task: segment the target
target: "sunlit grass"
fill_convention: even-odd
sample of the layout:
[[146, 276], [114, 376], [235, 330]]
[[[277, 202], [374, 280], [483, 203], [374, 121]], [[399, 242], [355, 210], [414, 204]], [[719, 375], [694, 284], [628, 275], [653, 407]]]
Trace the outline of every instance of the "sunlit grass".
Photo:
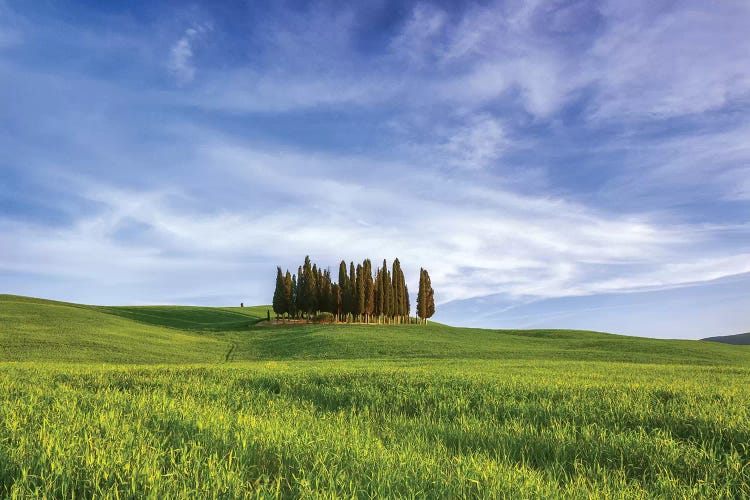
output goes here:
[[74, 496], [163, 497], [206, 495], [238, 497], [254, 494], [297, 496], [322, 493], [341, 496], [583, 496], [608, 493], [631, 497], [736, 497], [750, 494], [750, 409], [749, 370], [605, 363], [464, 361], [392, 362], [323, 362], [254, 363], [228, 367], [174, 367], [100, 368], [17, 365], [0, 368], [0, 494], [14, 496]]
[[9, 299], [5, 296], [0, 298], [0, 361], [38, 361], [132, 363], [164, 363], [217, 362], [223, 360], [230, 345], [218, 339], [198, 336], [182, 331], [136, 322], [90, 308], [74, 306], [59, 303]]

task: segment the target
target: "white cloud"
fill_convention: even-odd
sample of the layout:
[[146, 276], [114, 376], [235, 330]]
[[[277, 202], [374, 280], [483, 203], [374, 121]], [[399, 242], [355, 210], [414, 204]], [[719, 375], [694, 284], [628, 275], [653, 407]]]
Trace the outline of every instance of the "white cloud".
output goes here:
[[186, 84], [190, 82], [194, 79], [196, 71], [193, 61], [193, 45], [199, 36], [211, 30], [211, 26], [206, 24], [199, 24], [186, 29], [182, 37], [177, 40], [170, 50], [168, 66], [179, 84]]
[[406, 59], [410, 63], [420, 66], [426, 63], [428, 58], [433, 55], [440, 42], [439, 36], [447, 21], [447, 16], [445, 12], [433, 6], [425, 4], [417, 4], [414, 8], [402, 31], [395, 37], [391, 44], [391, 49], [397, 57]]
[[[596, 92], [589, 115], [596, 120], [646, 119], [680, 116], [719, 109], [734, 101], [746, 99], [750, 94], [750, 39], [744, 35], [750, 18], [748, 3], [730, 2], [720, 3], [690, 2], [666, 9], [647, 4], [614, 2], [578, 2], [561, 9], [542, 2], [498, 4], [470, 8], [459, 23], [437, 22], [418, 9], [397, 39], [402, 46], [407, 38], [411, 60], [433, 56], [440, 71], [434, 87], [442, 100], [479, 106], [501, 98], [509, 99], [516, 92], [524, 109], [538, 118], [549, 119], [581, 91]], [[583, 26], [588, 21], [599, 26]]]
[[[620, 0], [602, 3], [583, 1], [563, 6], [540, 2], [493, 3], [469, 7], [457, 20], [435, 6], [417, 3], [399, 32], [394, 35], [385, 54], [369, 54], [365, 61], [357, 46], [357, 30], [362, 26], [354, 8], [340, 10], [320, 9], [282, 16], [260, 29], [256, 37], [259, 67], [230, 69], [213, 74], [188, 97], [195, 106], [231, 111], [282, 111], [339, 105], [380, 106], [395, 99], [403, 107], [418, 109], [459, 106], [468, 112], [487, 112], [486, 108], [500, 101], [517, 104], [537, 120], [554, 120], [562, 108], [584, 95], [589, 97], [589, 120], [598, 121], [644, 120], [681, 116], [720, 109], [750, 97], [750, 38], [743, 35], [750, 18], [750, 7], [740, 2], [676, 4], [672, 9], [658, 8], [650, 3], [623, 6]], [[169, 67], [181, 85], [195, 79], [194, 46], [198, 36], [211, 28], [200, 25], [188, 29], [171, 49]]]
[[[750, 144], [747, 139], [750, 135], [750, 124], [741, 123], [731, 127], [711, 127], [707, 129], [654, 140], [627, 137], [615, 142], [611, 147], [622, 152], [623, 166], [619, 175], [612, 174], [602, 192], [608, 196], [620, 199], [646, 195], [658, 195], [663, 201], [671, 203], [675, 200], [690, 202], [728, 200], [741, 201], [750, 199]], [[690, 199], [684, 200], [688, 194]]]
[[625, 8], [617, 1], [603, 8], [609, 28], [596, 42], [586, 60], [585, 67], [599, 87], [600, 93], [594, 115], [599, 118], [646, 117], [644, 118], [678, 116], [719, 109], [734, 100], [750, 96], [750, 39], [745, 35], [750, 21], [750, 5], [745, 2], [723, 2], [719, 3], [689, 2], [670, 12], [655, 12], [648, 8]]
[[631, 276], [603, 280], [590, 290], [590, 293], [652, 289], [663, 289], [686, 284], [706, 282], [738, 274], [750, 273], [750, 253], [741, 253], [733, 255], [705, 258], [697, 258], [688, 261], [664, 263], [657, 268]]
[[237, 70], [212, 77], [190, 95], [185, 97], [185, 102], [196, 107], [235, 113], [242, 112], [284, 112], [325, 107], [352, 106], [367, 106], [381, 103], [399, 91], [398, 83], [378, 80], [364, 81], [360, 78], [342, 75], [334, 77], [318, 74], [296, 74], [292, 75], [273, 71], [259, 72], [248, 70]]
[[498, 120], [487, 114], [480, 114], [469, 119], [467, 123], [453, 133], [443, 145], [442, 149], [443, 155], [448, 161], [461, 168], [476, 169], [486, 167], [499, 158], [503, 151], [505, 144], [505, 135], [502, 125]]
[[[155, 282], [160, 294], [193, 296], [247, 288], [254, 291], [247, 301], [266, 302], [275, 262], [292, 268], [303, 255], [310, 253], [318, 262], [335, 267], [339, 259], [401, 259], [413, 288], [418, 265], [429, 267], [440, 302], [504, 292], [514, 296], [548, 297], [627, 290], [655, 286], [673, 286], [747, 271], [747, 255], [705, 246], [716, 234], [712, 231], [694, 232], [692, 227], [667, 227], [643, 217], [602, 213], [585, 206], [560, 199], [522, 195], [457, 179], [360, 158], [263, 150], [207, 137], [194, 150], [193, 164], [183, 165], [186, 172], [198, 165], [212, 165], [212, 173], [229, 185], [242, 187], [248, 200], [248, 208], [209, 210], [213, 204], [184, 194], [176, 187], [166, 191], [138, 191], [87, 182], [79, 191], [102, 209], [78, 219], [72, 226], [55, 229], [2, 222], [2, 233], [15, 244], [0, 247], [0, 269], [41, 274], [56, 279], [90, 276], [90, 290], [120, 284], [136, 287]], [[344, 172], [344, 165], [353, 173], [333, 181], [325, 170]], [[370, 172], [382, 181], [359, 180], [356, 172]], [[266, 198], [261, 202], [252, 202], [258, 192]], [[384, 172], [402, 172], [394, 178]]]
[[535, 19], [544, 6], [533, 3], [503, 5], [493, 4], [483, 7], [474, 7], [468, 10], [461, 21], [445, 29], [446, 34], [439, 61], [446, 75], [435, 83], [436, 94], [444, 101], [479, 107], [500, 99], [512, 100], [516, 94], [520, 103], [529, 113], [541, 118], [548, 118], [560, 108], [571, 94], [584, 83], [580, 74], [578, 61], [570, 56], [559, 46], [539, 36]]

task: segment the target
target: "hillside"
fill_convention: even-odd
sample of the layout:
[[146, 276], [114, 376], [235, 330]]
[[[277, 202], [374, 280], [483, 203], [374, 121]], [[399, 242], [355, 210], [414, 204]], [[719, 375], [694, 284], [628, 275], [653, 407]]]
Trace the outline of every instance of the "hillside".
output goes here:
[[735, 345], [750, 345], [750, 332], [747, 333], [739, 334], [723, 336], [711, 337], [702, 339], [706, 341], [716, 342]]
[[170, 306], [128, 306], [106, 307], [87, 306], [95, 310], [119, 316], [143, 323], [189, 331], [246, 331], [253, 325], [266, 319], [269, 306], [215, 308], [211, 307]]
[[438, 324], [393, 326], [381, 325], [317, 325], [269, 326], [264, 321], [269, 306], [229, 308], [166, 306], [113, 307], [105, 306], [90, 306], [0, 294], [0, 361], [52, 361], [120, 363], [182, 363], [298, 359], [526, 359], [588, 361], [615, 361], [645, 363], [750, 365], [750, 351], [718, 343], [677, 340], [662, 340], [620, 336], [598, 332], [563, 330], [495, 330], [460, 328]]
[[42, 361], [94, 363], [182, 363], [217, 362], [224, 359], [230, 346], [222, 341], [213, 338], [194, 335], [177, 330], [136, 321], [105, 312], [108, 308], [103, 308], [6, 295], [0, 295], [0, 361]]

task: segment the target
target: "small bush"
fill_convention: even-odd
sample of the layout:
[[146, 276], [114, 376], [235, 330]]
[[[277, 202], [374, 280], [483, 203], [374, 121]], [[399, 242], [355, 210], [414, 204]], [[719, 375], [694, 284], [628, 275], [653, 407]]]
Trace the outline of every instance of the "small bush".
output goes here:
[[328, 312], [320, 312], [313, 317], [313, 322], [316, 323], [324, 323], [326, 324], [333, 323], [334, 319], [334, 315], [332, 313]]

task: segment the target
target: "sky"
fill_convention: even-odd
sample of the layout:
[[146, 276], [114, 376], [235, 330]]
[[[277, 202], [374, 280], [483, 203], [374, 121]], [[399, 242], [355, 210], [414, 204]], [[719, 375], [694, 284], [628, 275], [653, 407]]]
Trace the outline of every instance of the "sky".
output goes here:
[[270, 303], [277, 265], [294, 270], [306, 255], [335, 271], [340, 261], [400, 259], [414, 297], [420, 266], [429, 270], [438, 305], [434, 319], [456, 325], [504, 328], [582, 328], [653, 337], [697, 338], [750, 331], [750, 36], [750, 3], [744, 0], [704, 1], [256, 2], [0, 1], [0, 292], [96, 304], [179, 304], [226, 305]]

